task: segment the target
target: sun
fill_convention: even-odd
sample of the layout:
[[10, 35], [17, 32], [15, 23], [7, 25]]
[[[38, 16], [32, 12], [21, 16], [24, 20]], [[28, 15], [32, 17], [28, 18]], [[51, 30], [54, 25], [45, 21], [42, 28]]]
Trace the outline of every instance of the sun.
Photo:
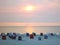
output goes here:
[[25, 9], [31, 11], [29, 10], [33, 10], [33, 6], [26, 6]]
[[35, 7], [31, 5], [27, 5], [29, 6], [25, 6], [24, 10], [25, 8], [25, 11], [33, 11]]

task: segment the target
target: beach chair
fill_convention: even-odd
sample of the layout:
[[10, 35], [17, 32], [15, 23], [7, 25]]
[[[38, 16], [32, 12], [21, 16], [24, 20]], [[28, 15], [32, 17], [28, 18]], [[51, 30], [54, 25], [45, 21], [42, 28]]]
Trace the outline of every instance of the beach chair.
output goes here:
[[35, 36], [36, 36], [36, 33], [31, 33]]
[[31, 34], [27, 33], [26, 32], [26, 36], [29, 36]]
[[41, 37], [38, 37], [38, 40], [41, 40]]
[[9, 33], [8, 37], [11, 39], [12, 39], [13, 35], [12, 33]]
[[6, 35], [5, 33], [1, 33], [1, 36]]
[[48, 36], [46, 35], [44, 35], [44, 39], [48, 39]]
[[9, 33], [7, 33], [7, 36], [9, 36]]
[[2, 38], [2, 40], [6, 40], [6, 35], [3, 35]]
[[15, 34], [14, 32], [13, 35], [17, 36], [16, 32]]
[[16, 36], [14, 35], [13, 34], [11, 38], [13, 39], [16, 39]]
[[34, 39], [34, 35], [32, 34], [30, 34], [30, 39]]
[[40, 36], [43, 36], [43, 33], [40, 33]]
[[52, 33], [49, 34], [52, 36], [54, 36], [54, 34]]
[[20, 36], [18, 36], [18, 40], [22, 40], [22, 37]]

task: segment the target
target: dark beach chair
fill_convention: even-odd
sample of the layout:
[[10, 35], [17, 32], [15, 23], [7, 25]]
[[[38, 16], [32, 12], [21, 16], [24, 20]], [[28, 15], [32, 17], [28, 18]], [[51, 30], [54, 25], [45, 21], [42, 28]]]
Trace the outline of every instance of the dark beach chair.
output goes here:
[[20, 36], [18, 36], [18, 40], [22, 40], [22, 37]]
[[9, 38], [12, 39], [12, 35], [9, 35]]
[[43, 33], [40, 33], [40, 36], [43, 36]]
[[1, 33], [1, 36], [6, 35], [5, 33]]
[[9, 33], [7, 33], [7, 36], [9, 36]]
[[48, 39], [48, 36], [46, 35], [44, 35], [44, 39]]
[[6, 35], [2, 35], [2, 40], [6, 40]]
[[36, 36], [36, 33], [31, 33], [35, 36]]
[[52, 33], [49, 34], [52, 36], [54, 36], [54, 34]]
[[30, 34], [30, 39], [34, 39], [34, 35], [32, 34]]
[[13, 33], [8, 33], [9, 38], [12, 39], [16, 39], [16, 35], [13, 35]]
[[17, 36], [16, 32], [15, 34], [14, 32], [13, 35]]
[[10, 34], [8, 35], [11, 40], [13, 36], [13, 34], [12, 33], [8, 33]]
[[26, 32], [26, 36], [29, 36], [31, 34], [27, 33]]
[[13, 34], [11, 38], [13, 39], [16, 39], [16, 36], [14, 35]]

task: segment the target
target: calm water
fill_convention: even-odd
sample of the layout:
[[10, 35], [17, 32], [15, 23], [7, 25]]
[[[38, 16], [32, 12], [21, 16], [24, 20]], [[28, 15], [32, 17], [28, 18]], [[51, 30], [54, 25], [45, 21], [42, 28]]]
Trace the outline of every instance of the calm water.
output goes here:
[[29, 32], [30, 33], [34, 32], [39, 33], [41, 32], [46, 33], [52, 32], [56, 33], [60, 33], [60, 26], [32, 26], [34, 27], [29, 26], [25, 27], [27, 26], [0, 26], [0, 33], [3, 32], [5, 33], [10, 32], [23, 33]]

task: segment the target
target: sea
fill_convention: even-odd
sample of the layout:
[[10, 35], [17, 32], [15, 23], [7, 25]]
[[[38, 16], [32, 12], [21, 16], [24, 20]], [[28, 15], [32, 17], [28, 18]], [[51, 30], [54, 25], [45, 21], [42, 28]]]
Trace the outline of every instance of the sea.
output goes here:
[[34, 32], [38, 34], [41, 33], [60, 33], [60, 26], [0, 26], [0, 33], [8, 33], [8, 32], [12, 33], [13, 32], [18, 33], [22, 33], [23, 34], [28, 32], [29, 33], [33, 33]]

